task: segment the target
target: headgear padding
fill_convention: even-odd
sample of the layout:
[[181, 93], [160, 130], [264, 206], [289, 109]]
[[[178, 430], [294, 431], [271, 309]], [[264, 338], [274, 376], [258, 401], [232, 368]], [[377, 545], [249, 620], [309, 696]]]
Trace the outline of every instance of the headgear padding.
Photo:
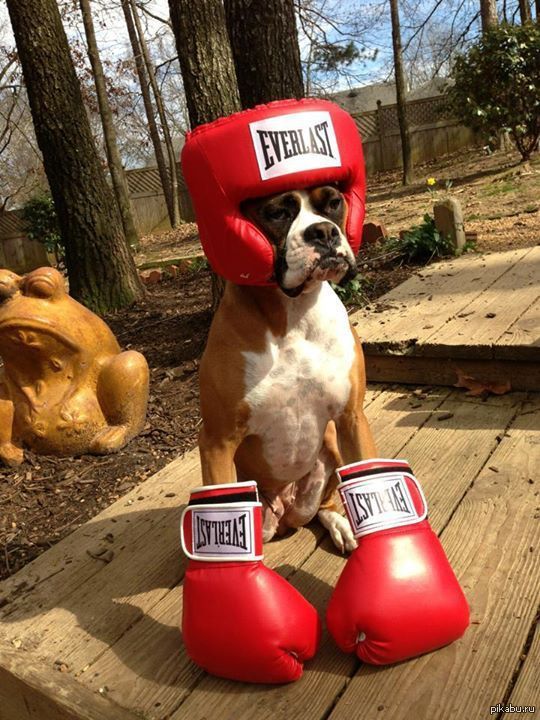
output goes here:
[[236, 284], [265, 285], [273, 284], [274, 247], [263, 233], [241, 213], [240, 205], [244, 200], [326, 184], [337, 184], [348, 204], [346, 227], [347, 237], [355, 255], [359, 247], [365, 211], [365, 174], [361, 141], [354, 121], [349, 114], [333, 103], [316, 99], [277, 101], [235, 114], [198, 127], [188, 134], [182, 154], [182, 167], [195, 210], [202, 246], [214, 271]]

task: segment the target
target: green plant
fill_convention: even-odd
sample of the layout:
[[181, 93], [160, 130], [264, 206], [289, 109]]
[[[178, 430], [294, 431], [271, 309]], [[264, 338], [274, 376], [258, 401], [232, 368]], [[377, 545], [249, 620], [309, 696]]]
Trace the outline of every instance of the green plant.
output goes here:
[[460, 250], [455, 252], [455, 254], [464, 254], [468, 252], [472, 252], [476, 251], [476, 240], [467, 240], [463, 246]]
[[492, 142], [500, 131], [508, 131], [524, 160], [528, 160], [532, 152], [537, 149], [540, 135], [540, 52], [540, 24], [530, 22], [522, 25], [503, 24], [484, 33], [479, 41], [464, 54], [457, 58], [451, 73], [454, 84], [447, 91], [450, 102], [456, 115], [472, 128], [487, 133]]
[[208, 261], [205, 256], [198, 256], [190, 260], [190, 272], [197, 273], [203, 270], [206, 270], [210, 268]]
[[357, 276], [343, 285], [339, 285], [334, 283], [330, 283], [332, 287], [345, 306], [354, 305], [358, 305], [362, 303], [364, 298], [364, 287], [367, 281], [359, 276]]
[[435, 257], [443, 257], [455, 254], [455, 248], [450, 238], [437, 230], [434, 219], [429, 214], [425, 214], [423, 221], [420, 225], [414, 227], [407, 231], [403, 232], [400, 238], [394, 238], [389, 241], [389, 249], [394, 250], [401, 259], [409, 262], [413, 260], [418, 261], [424, 261], [428, 262]]
[[26, 233], [30, 239], [37, 240], [44, 244], [48, 252], [53, 253], [59, 265], [65, 255], [65, 249], [61, 238], [57, 215], [52, 197], [46, 194], [41, 194], [33, 197], [26, 202], [22, 209], [22, 217], [26, 226]]

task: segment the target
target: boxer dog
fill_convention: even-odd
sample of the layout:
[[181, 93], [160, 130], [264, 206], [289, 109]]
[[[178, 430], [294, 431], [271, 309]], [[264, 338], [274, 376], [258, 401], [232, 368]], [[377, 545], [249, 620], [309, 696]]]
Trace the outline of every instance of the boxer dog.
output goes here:
[[204, 484], [232, 483], [238, 480], [256, 480], [263, 505], [263, 538], [265, 542], [291, 528], [299, 528], [318, 516], [339, 550], [350, 551], [357, 546], [348, 522], [337, 512], [334, 500], [337, 467], [377, 455], [363, 407], [366, 382], [362, 349], [342, 303], [327, 281], [343, 281], [356, 275], [355, 258], [344, 233], [347, 209], [344, 197], [335, 186], [322, 186], [243, 202], [242, 212], [266, 234], [275, 249], [274, 274], [277, 287], [226, 284], [224, 296], [214, 318], [200, 368], [200, 398], [203, 423], [199, 443]]

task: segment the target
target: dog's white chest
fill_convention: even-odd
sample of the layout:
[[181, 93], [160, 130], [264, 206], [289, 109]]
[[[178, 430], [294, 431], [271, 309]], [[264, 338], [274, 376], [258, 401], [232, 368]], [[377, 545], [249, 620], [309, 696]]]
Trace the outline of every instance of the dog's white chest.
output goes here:
[[276, 478], [285, 481], [298, 480], [311, 470], [317, 458], [327, 422], [341, 414], [350, 396], [350, 373], [354, 357], [354, 342], [345, 308], [329, 285], [323, 282], [315, 300], [306, 295], [289, 302], [287, 331], [284, 337], [276, 337], [268, 330], [266, 347], [263, 353], [244, 352], [246, 367], [245, 372], [246, 400], [250, 407], [249, 433], [257, 435], [262, 439], [264, 456]]

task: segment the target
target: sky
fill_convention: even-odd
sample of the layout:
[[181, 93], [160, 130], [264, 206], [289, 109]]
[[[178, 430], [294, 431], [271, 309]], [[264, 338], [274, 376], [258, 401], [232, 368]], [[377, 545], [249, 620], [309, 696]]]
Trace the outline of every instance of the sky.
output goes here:
[[[391, 42], [390, 29], [387, 22], [381, 22], [369, 40], [368, 52], [377, 49], [378, 55], [376, 60], [356, 62], [350, 67], [353, 77], [352, 81], [342, 80], [339, 84], [339, 89], [348, 87], [352, 84], [359, 85], [383, 79], [386, 74], [384, 66], [391, 51]], [[96, 32], [101, 53], [103, 58], [122, 58], [129, 52], [129, 45], [122, 13], [116, 2], [110, 2], [106, 15], [106, 24], [100, 28], [96, 23]], [[0, 3], [0, 36], [4, 42], [14, 43], [7, 9], [5, 3]], [[169, 16], [168, 0], [150, 0], [147, 5], [155, 15], [165, 18]], [[143, 16], [150, 35], [154, 34], [159, 31], [163, 32], [163, 25], [147, 16]], [[362, 5], [371, 6], [376, 4], [357, 0], [350, 2], [345, 2], [341, 5], [357, 6], [361, 9]], [[76, 35], [84, 40], [82, 22], [77, 30], [68, 29], [68, 37]], [[335, 40], [339, 37], [329, 26], [325, 25], [331, 39]], [[306, 46], [306, 41], [300, 32], [300, 43], [303, 50]]]

